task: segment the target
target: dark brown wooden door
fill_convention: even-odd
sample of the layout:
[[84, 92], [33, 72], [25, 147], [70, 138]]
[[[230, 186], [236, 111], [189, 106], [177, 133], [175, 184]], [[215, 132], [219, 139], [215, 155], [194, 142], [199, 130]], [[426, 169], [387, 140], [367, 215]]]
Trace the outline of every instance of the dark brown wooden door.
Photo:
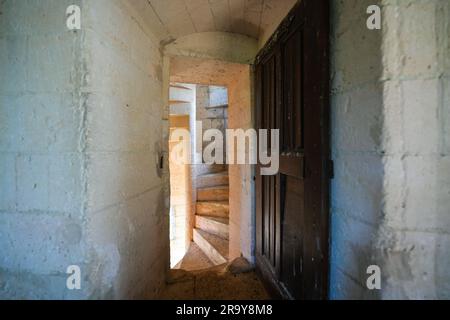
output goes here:
[[256, 176], [257, 212], [256, 252], [258, 269], [271, 284], [286, 297], [297, 299], [326, 299], [328, 284], [328, 221], [329, 217], [328, 202], [329, 175], [328, 114], [329, 63], [328, 58], [328, 1], [304, 0], [294, 8], [256, 59], [255, 69], [256, 111], [258, 129], [280, 129], [280, 170], [276, 176], [264, 176], [260, 174], [261, 167], [257, 166]]

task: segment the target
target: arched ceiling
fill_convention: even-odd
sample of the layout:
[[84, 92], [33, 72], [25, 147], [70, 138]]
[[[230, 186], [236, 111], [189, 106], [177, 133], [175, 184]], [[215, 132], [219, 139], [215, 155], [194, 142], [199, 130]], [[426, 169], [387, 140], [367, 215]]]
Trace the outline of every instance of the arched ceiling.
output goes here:
[[267, 38], [267, 33], [272, 33], [275, 28], [296, 2], [296, 0], [129, 0], [142, 16], [149, 24], [161, 41], [166, 41], [190, 34], [194, 33], [215, 31], [236, 33], [246, 35], [256, 39]]

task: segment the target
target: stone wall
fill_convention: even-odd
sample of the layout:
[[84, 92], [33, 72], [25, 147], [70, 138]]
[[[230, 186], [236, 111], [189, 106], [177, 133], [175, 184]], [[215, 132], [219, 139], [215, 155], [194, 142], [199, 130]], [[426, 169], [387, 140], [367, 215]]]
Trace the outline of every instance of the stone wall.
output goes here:
[[377, 255], [383, 274], [382, 298], [409, 299], [450, 299], [450, 257], [448, 249], [450, 245], [450, 90], [450, 2], [445, 0], [411, 1], [397, 1], [385, 0], [383, 4], [383, 82], [383, 107], [384, 127], [382, 141], [384, 150], [383, 165], [384, 170], [383, 217], [376, 244]]
[[[86, 248], [84, 241], [84, 214], [83, 209], [85, 178], [84, 172], [83, 133], [86, 96], [81, 92], [86, 72], [82, 53], [84, 32], [71, 32], [66, 28], [65, 11], [70, 4], [81, 5], [81, 1], [47, 0], [43, 1], [1, 1], [0, 9], [0, 221], [0, 298], [17, 299], [78, 298], [86, 295], [86, 290], [70, 291], [66, 288], [66, 271], [68, 266], [75, 264], [84, 267]], [[83, 289], [88, 289], [83, 281]]]
[[89, 248], [88, 257], [90, 272], [91, 298], [132, 298], [155, 297], [164, 283], [166, 271], [169, 267], [169, 249], [168, 206], [164, 190], [163, 169], [160, 164], [163, 149], [162, 142], [163, 103], [162, 98], [162, 59], [158, 41], [137, 14], [126, 2], [118, 0], [85, 1], [85, 10], [90, 14], [85, 18], [86, 30], [85, 45], [87, 54], [86, 61], [89, 70], [88, 97], [86, 104], [86, 174], [87, 178], [85, 210], [87, 215], [86, 236]]
[[[332, 30], [331, 41], [332, 75], [331, 115], [332, 121], [332, 152], [335, 163], [335, 178], [332, 182], [331, 209], [332, 226], [331, 237], [331, 278], [330, 297], [336, 299], [428, 299], [449, 297], [449, 260], [445, 250], [449, 245], [449, 199], [450, 163], [448, 155], [449, 114], [449, 44], [450, 35], [449, 20], [450, 4], [446, 1], [332, 1]], [[383, 29], [370, 31], [366, 28], [367, 6], [378, 3], [382, 8]], [[382, 290], [369, 291], [366, 286], [367, 267], [373, 264], [380, 266], [382, 277]]]
[[382, 213], [383, 168], [382, 162], [383, 154], [381, 142], [383, 95], [381, 79], [382, 66], [381, 47], [381, 31], [369, 31], [366, 26], [366, 9], [373, 1], [333, 1], [331, 8], [331, 104], [331, 137], [332, 155], [335, 165], [335, 177], [331, 184], [331, 265], [330, 294], [331, 298], [375, 298], [378, 293], [368, 291], [365, 286], [367, 266], [375, 264], [373, 257], [374, 239], [378, 229]]
[[[168, 265], [169, 243], [168, 220], [162, 172], [159, 166], [162, 131], [162, 59], [157, 40], [126, 2], [101, 0], [89, 1], [44, 0], [40, 1], [2, 1], [0, 5], [0, 111], [2, 125], [0, 129], [0, 255], [0, 297], [36, 299], [123, 298], [155, 297], [163, 283]], [[77, 32], [66, 29], [66, 8], [73, 3], [81, 7], [82, 28]], [[66, 288], [68, 265], [80, 265], [82, 280], [81, 290], [71, 291]]]
[[[230, 202], [229, 225], [230, 238], [229, 249], [229, 255], [231, 260], [242, 256], [252, 263], [254, 262], [255, 236], [255, 209], [254, 166], [249, 164], [244, 165], [229, 165]], [[229, 129], [241, 129], [245, 130], [254, 128], [254, 124], [252, 104], [252, 86], [250, 66], [243, 65], [240, 72], [233, 79], [228, 86], [229, 96]], [[248, 148], [246, 150], [248, 154]]]

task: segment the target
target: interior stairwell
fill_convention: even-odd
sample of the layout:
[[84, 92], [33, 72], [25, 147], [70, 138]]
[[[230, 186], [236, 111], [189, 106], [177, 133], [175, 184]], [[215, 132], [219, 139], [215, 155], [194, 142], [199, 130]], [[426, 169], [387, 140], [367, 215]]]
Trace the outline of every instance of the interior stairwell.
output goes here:
[[227, 167], [224, 165], [214, 165], [212, 166], [205, 166], [205, 172], [197, 177], [197, 197], [195, 221], [195, 227], [193, 231], [193, 241], [202, 251], [214, 265], [220, 265], [228, 262], [229, 241], [229, 180]]
[[271, 298], [255, 272], [253, 267], [245, 258], [239, 258], [229, 261], [229, 177], [227, 165], [202, 165], [198, 167], [196, 180], [197, 196], [195, 219], [195, 223], [193, 231], [193, 240], [187, 253], [177, 266], [169, 272], [165, 290], [161, 293], [161, 299], [180, 300], [206, 300], [210, 299], [219, 300], [265, 300]]
[[[191, 167], [191, 187], [193, 192], [186, 190], [188, 195], [191, 199], [192, 206], [189, 206], [187, 217], [187, 228], [186, 235], [190, 236], [192, 241], [184, 257], [174, 268], [188, 270], [201, 270], [228, 263], [229, 257], [229, 185], [228, 166], [224, 164], [205, 164], [206, 160], [202, 158], [201, 163], [198, 158]], [[208, 129], [220, 130], [225, 137], [225, 132], [228, 122], [228, 92], [226, 87], [203, 85], [192, 85], [177, 83], [172, 83], [170, 93], [172, 112], [188, 112], [195, 121], [202, 135]], [[180, 182], [174, 173], [174, 184], [179, 184]], [[209, 141], [203, 141], [203, 149], [207, 147]], [[190, 107], [185, 108], [187, 102]], [[194, 97], [189, 96], [192, 92]]]
[[197, 201], [195, 207], [195, 222], [193, 232], [193, 241], [188, 251], [183, 259], [177, 264], [176, 269], [195, 270], [207, 269], [219, 265], [228, 263], [229, 259], [229, 182], [227, 165], [201, 165], [198, 170], [196, 186], [197, 190]]

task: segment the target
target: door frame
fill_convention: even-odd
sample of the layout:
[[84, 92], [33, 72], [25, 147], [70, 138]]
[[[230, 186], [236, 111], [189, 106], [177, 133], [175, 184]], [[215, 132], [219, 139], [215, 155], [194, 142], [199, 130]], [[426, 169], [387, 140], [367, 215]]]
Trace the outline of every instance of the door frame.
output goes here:
[[[298, 21], [299, 11], [304, 10], [311, 13], [307, 20], [313, 21], [312, 26], [327, 32], [314, 35], [309, 35], [309, 39], [315, 39], [317, 45], [313, 51], [317, 56], [324, 56], [328, 63], [320, 64], [320, 69], [317, 70], [317, 82], [320, 82], [320, 116], [321, 122], [319, 147], [321, 156], [320, 164], [316, 169], [320, 171], [320, 191], [313, 196], [320, 197], [321, 234], [327, 235], [327, 239], [323, 245], [323, 268], [322, 272], [323, 280], [320, 299], [329, 299], [330, 245], [331, 238], [330, 231], [330, 180], [333, 174], [333, 163], [330, 159], [330, 106], [329, 91], [330, 85], [329, 38], [330, 31], [329, 0], [303, 0], [297, 2], [256, 57], [253, 69], [254, 84], [253, 89], [254, 100], [253, 104], [256, 128], [260, 128], [260, 98], [257, 94], [259, 81], [255, 66], [272, 55], [272, 49], [279, 45], [288, 33], [293, 24], [302, 23]], [[256, 215], [255, 220], [256, 226], [255, 230], [256, 248], [255, 253], [256, 269], [270, 293], [275, 299], [293, 299], [284, 285], [278, 280], [280, 272], [266, 262], [266, 259], [259, 254], [261, 242], [258, 226], [261, 226], [262, 209], [261, 204], [261, 193], [255, 192]], [[261, 184], [261, 177], [255, 169], [256, 191]], [[276, 251], [280, 251], [281, 242], [278, 238]], [[280, 234], [280, 223], [277, 223], [277, 238]], [[276, 220], [280, 221], [280, 214], [278, 209]]]

